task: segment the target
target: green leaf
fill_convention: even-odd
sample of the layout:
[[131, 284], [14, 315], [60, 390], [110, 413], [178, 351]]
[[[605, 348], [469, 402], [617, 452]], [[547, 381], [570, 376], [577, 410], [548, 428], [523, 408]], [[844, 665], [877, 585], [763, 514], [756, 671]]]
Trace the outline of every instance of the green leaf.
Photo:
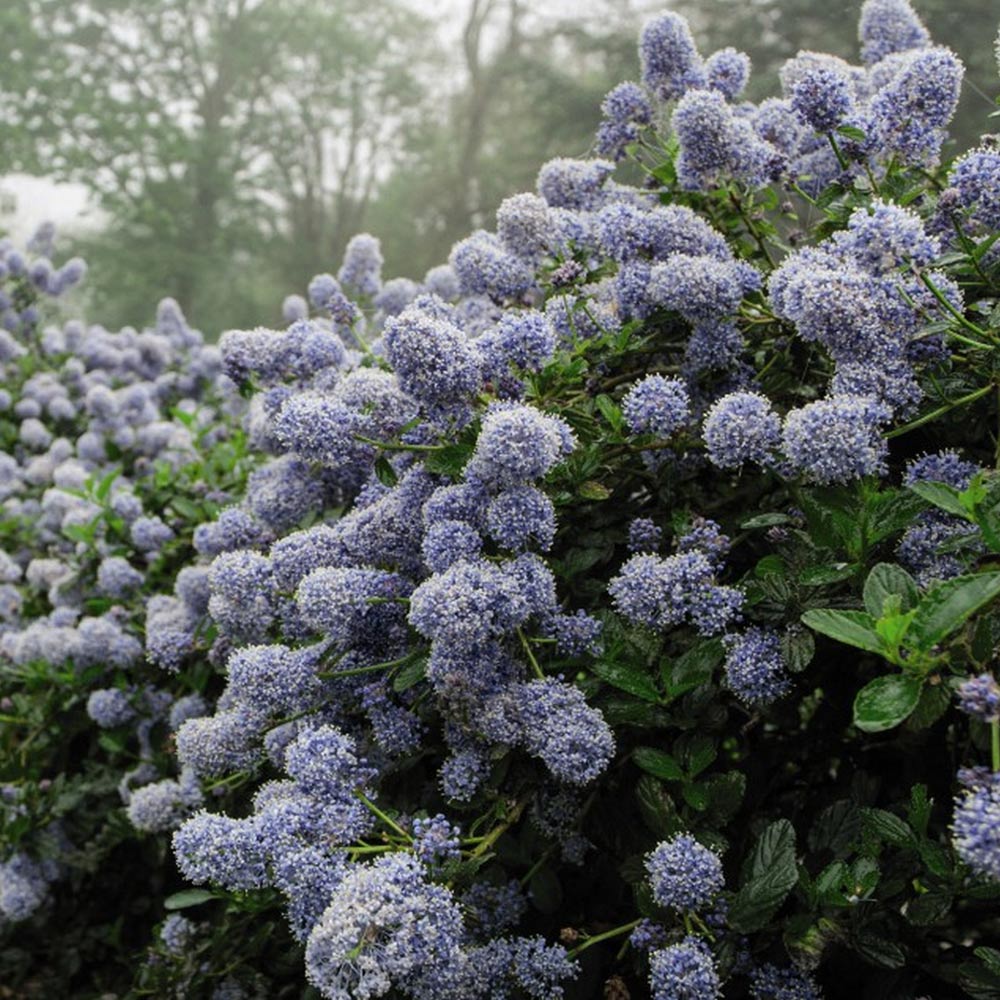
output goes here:
[[993, 572], [961, 576], [939, 583], [922, 598], [916, 606], [914, 618], [907, 633], [908, 642], [916, 649], [926, 652], [961, 626], [974, 613], [997, 598], [1000, 593], [1000, 572]]
[[960, 491], [944, 483], [923, 481], [910, 484], [909, 489], [933, 505], [965, 520], [969, 520], [969, 513], [959, 498]]
[[601, 483], [593, 480], [589, 480], [582, 483], [578, 488], [578, 494], [583, 498], [596, 501], [602, 501], [607, 499], [612, 495], [612, 491]]
[[838, 134], [863, 143], [866, 139], [866, 133], [859, 128], [847, 125], [839, 125], [836, 130]]
[[605, 661], [599, 660], [593, 664], [592, 670], [604, 681], [618, 688], [649, 702], [656, 702], [661, 699], [655, 684], [643, 666], [623, 661]]
[[738, 771], [732, 771], [722, 774], [713, 774], [702, 783], [707, 795], [707, 808], [713, 822], [723, 824], [730, 820], [740, 808], [744, 797], [747, 783], [745, 774]]
[[795, 831], [788, 819], [781, 819], [772, 823], [762, 832], [744, 865], [741, 887], [734, 897], [729, 916], [730, 925], [740, 933], [749, 933], [763, 928], [778, 910], [798, 880], [795, 850]]
[[186, 889], [173, 894], [164, 900], [164, 907], [168, 910], [178, 910], [193, 907], [213, 899], [224, 898], [220, 893], [203, 889]]
[[900, 490], [881, 494], [868, 508], [868, 524], [869, 544], [873, 545], [910, 526], [917, 514], [924, 510], [924, 500], [908, 491]]
[[919, 590], [915, 581], [906, 570], [896, 564], [879, 563], [871, 570], [864, 584], [863, 597], [867, 611], [877, 619], [885, 613], [885, 599], [897, 594], [901, 599], [899, 609], [902, 613], [908, 611], [916, 605], [919, 599]]
[[423, 460], [426, 471], [447, 475], [453, 478], [457, 478], [464, 468], [472, 452], [472, 446], [468, 444], [453, 444], [431, 452], [427, 452]]
[[423, 680], [425, 676], [426, 660], [421, 657], [415, 661], [407, 664], [400, 669], [393, 680], [393, 691], [402, 692], [407, 690]]
[[684, 755], [690, 776], [695, 777], [713, 763], [717, 756], [718, 752], [715, 740], [705, 735], [696, 735], [684, 749]]
[[170, 503], [171, 507], [179, 513], [185, 519], [193, 523], [201, 523], [204, 519], [204, 513], [199, 505], [187, 498], [180, 496], [176, 496], [171, 499]]
[[939, 890], [926, 892], [907, 903], [906, 916], [909, 922], [916, 926], [929, 926], [947, 917], [954, 903], [953, 896], [947, 892]]
[[900, 674], [893, 674], [874, 679], [857, 693], [854, 703], [854, 724], [863, 731], [872, 733], [885, 731], [898, 725], [908, 717], [916, 707], [919, 700], [923, 682], [921, 678]]
[[924, 685], [916, 708], [907, 719], [905, 725], [907, 731], [918, 731], [934, 724], [951, 707], [952, 701], [950, 689], [945, 684], [937, 684], [929, 683]]
[[740, 528], [744, 530], [751, 530], [761, 528], [765, 528], [793, 523], [793, 519], [790, 515], [779, 513], [768, 513], [752, 517], [744, 521], [740, 524]]
[[853, 564], [838, 563], [825, 565], [808, 567], [802, 570], [799, 578], [801, 583], [808, 586], [822, 586], [839, 582], [849, 579], [855, 574], [857, 567]]
[[898, 847], [915, 846], [916, 840], [914, 832], [907, 822], [886, 810], [875, 808], [862, 808], [861, 813], [865, 827], [881, 840]]
[[815, 652], [815, 641], [811, 632], [799, 626], [791, 626], [781, 636], [781, 649], [782, 655], [789, 670], [794, 673], [803, 672], [813, 659]]
[[605, 394], [597, 396], [595, 402], [599, 410], [613, 429], [617, 431], [621, 429], [623, 425], [623, 416], [620, 408], [610, 397]]
[[398, 477], [394, 468], [386, 457], [383, 455], [376, 460], [374, 470], [380, 483], [391, 488], [397, 484]]
[[95, 492], [95, 498], [102, 503], [108, 496], [115, 479], [121, 474], [121, 468], [114, 467], [102, 478]]
[[666, 838], [677, 832], [681, 826], [673, 801], [659, 780], [648, 774], [643, 774], [636, 785], [636, 797], [643, 820], [652, 833], [659, 837]]
[[633, 753], [633, 759], [639, 768], [664, 780], [680, 780], [684, 778], [684, 770], [672, 755], [652, 747], [639, 746]]
[[801, 617], [802, 622], [814, 630], [837, 640], [868, 651], [881, 654], [884, 650], [883, 641], [874, 628], [875, 619], [867, 613], [856, 611], [842, 611], [830, 609], [814, 609], [804, 613]]
[[907, 962], [907, 955], [900, 945], [894, 941], [869, 933], [859, 933], [853, 941], [854, 950], [874, 966], [887, 969], [896, 969], [903, 968]]
[[703, 812], [707, 809], [709, 801], [707, 789], [703, 783], [687, 783], [681, 788], [682, 796], [687, 804], [692, 808], [699, 812]]
[[932, 808], [928, 793], [927, 785], [922, 784], [915, 784], [911, 790], [910, 801], [907, 812], [910, 825], [916, 829], [918, 833], [922, 835], [926, 834]]
[[713, 672], [723, 660], [725, 651], [720, 639], [714, 638], [699, 643], [687, 650], [674, 661], [664, 663], [661, 671], [665, 688], [671, 697], [677, 697], [711, 680]]

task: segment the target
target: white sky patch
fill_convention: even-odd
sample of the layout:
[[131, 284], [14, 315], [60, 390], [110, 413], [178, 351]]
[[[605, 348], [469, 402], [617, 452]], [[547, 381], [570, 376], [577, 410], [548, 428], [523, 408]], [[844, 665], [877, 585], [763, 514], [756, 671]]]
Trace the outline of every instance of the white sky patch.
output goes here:
[[0, 177], [0, 230], [14, 239], [16, 243], [23, 244], [44, 221], [52, 221], [57, 226], [57, 232], [92, 228], [99, 225], [101, 215], [90, 205], [87, 190], [81, 183], [55, 183], [46, 178], [17, 174]]

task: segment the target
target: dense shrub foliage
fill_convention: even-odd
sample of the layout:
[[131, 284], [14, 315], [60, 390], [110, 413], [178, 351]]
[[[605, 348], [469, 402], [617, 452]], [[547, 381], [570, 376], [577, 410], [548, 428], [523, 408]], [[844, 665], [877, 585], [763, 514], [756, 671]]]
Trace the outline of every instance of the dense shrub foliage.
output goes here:
[[534, 193], [513, 197], [421, 282], [384, 278], [377, 240], [355, 236], [337, 274], [321, 274], [284, 304], [287, 330], [228, 331], [213, 350], [165, 302], [152, 332], [42, 325], [35, 300], [75, 273], [4, 250], [5, 341], [3, 635], [3, 972], [23, 995], [374, 998], [629, 997], [800, 1000], [821, 997], [1000, 997], [1000, 690], [992, 666], [1000, 636], [1000, 407], [996, 371], [1000, 341], [1000, 152], [991, 140], [961, 155], [946, 140], [963, 76], [960, 61], [932, 39], [905, 0], [867, 0], [860, 21], [860, 65], [805, 51], [784, 66], [781, 96], [741, 103], [750, 61], [732, 49], [703, 58], [684, 20], [670, 13], [651, 19], [640, 36], [641, 79], [608, 94], [594, 159], [550, 161]]

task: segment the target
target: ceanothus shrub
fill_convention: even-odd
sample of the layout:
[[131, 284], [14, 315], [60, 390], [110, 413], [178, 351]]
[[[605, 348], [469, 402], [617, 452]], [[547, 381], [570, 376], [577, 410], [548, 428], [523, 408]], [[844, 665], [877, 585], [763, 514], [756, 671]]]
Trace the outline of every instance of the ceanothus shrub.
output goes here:
[[[987, 145], [949, 166], [939, 159], [962, 74], [956, 57], [932, 42], [906, 0], [868, 0], [860, 20], [864, 66], [803, 52], [781, 71], [783, 96], [737, 105], [750, 65], [733, 49], [703, 59], [681, 17], [655, 17], [641, 33], [641, 83], [618, 86], [604, 103], [597, 161], [554, 160], [540, 170], [537, 192], [505, 200], [494, 232], [475, 232], [421, 283], [382, 280], [378, 243], [366, 235], [352, 240], [337, 278], [322, 274], [286, 308], [289, 331], [230, 332], [222, 341], [224, 369], [251, 394], [247, 429], [256, 447], [310, 483], [297, 522], [258, 515], [270, 533], [201, 548], [208, 607], [151, 609], [146, 647], [157, 657], [161, 619], [173, 669], [197, 653], [194, 635], [209, 625], [226, 684], [214, 716], [184, 722], [177, 735], [181, 762], [210, 788], [222, 780], [247, 789], [236, 813], [213, 806], [181, 824], [173, 840], [181, 871], [224, 892], [239, 911], [243, 891], [279, 893], [309, 980], [322, 996], [592, 996], [604, 987], [658, 997], [809, 996], [870, 978], [888, 996], [996, 975], [973, 914], [997, 878], [995, 773], [978, 760], [999, 715], [992, 671], [995, 528], [992, 443], [962, 429], [996, 409], [982, 362], [998, 336], [986, 316], [997, 265], [988, 250], [996, 176]], [[788, 250], [769, 205], [803, 216], [822, 203], [826, 221]], [[638, 159], [660, 187], [632, 188], [612, 178], [618, 160]], [[309, 324], [344, 347], [308, 356], [294, 346]], [[679, 149], [643, 141], [669, 120]], [[968, 935], [952, 956], [934, 950], [941, 936]], [[259, 506], [252, 480], [237, 510]], [[965, 763], [957, 779], [943, 747]], [[496, 898], [491, 918], [473, 900]], [[835, 641], [861, 648], [845, 659]]]
[[[308, 988], [325, 998], [650, 997], [990, 996], [1000, 990], [1000, 953], [991, 946], [1000, 878], [1000, 691], [992, 662], [1000, 633], [1000, 479], [996, 476], [999, 156], [989, 140], [948, 162], [947, 132], [963, 72], [951, 50], [935, 44], [907, 0], [867, 0], [860, 15], [860, 63], [803, 51], [781, 68], [781, 95], [743, 102], [750, 60], [731, 48], [703, 57], [685, 20], [672, 12], [651, 19], [640, 33], [638, 75], [606, 96], [594, 160], [553, 159], [539, 170], [536, 192], [517, 195], [422, 279], [384, 278], [377, 239], [353, 237], [340, 267], [284, 301], [286, 329], [225, 332], [219, 364], [248, 400], [242, 422], [256, 470], [186, 526], [108, 481], [108, 508], [129, 527], [127, 549], [100, 551], [93, 578], [107, 601], [143, 601], [145, 655], [170, 700], [121, 682], [86, 689], [92, 722], [110, 734], [168, 716], [177, 765], [162, 775], [151, 762], [129, 793], [128, 819], [152, 843], [170, 831], [177, 870], [171, 909], [200, 905], [201, 924], [171, 914], [136, 977], [146, 995], [282, 995]], [[1, 567], [4, 609], [28, 622], [0, 638], [27, 665], [42, 661], [137, 670], [134, 633], [111, 612], [80, 618], [79, 580], [43, 532], [77, 533], [97, 503], [45, 415], [49, 384], [15, 399], [14, 461], [0, 465], [0, 488], [16, 507], [26, 481], [38, 489], [38, 538], [25, 536]], [[75, 460], [95, 463], [101, 448], [179, 447], [153, 412], [159, 397], [94, 381], [65, 395], [89, 421]], [[23, 914], [46, 895], [48, 854], [7, 860], [0, 902]], [[100, 336], [84, 345], [76, 376], [127, 362]], [[648, 179], [640, 188], [615, 177], [621, 161]]]

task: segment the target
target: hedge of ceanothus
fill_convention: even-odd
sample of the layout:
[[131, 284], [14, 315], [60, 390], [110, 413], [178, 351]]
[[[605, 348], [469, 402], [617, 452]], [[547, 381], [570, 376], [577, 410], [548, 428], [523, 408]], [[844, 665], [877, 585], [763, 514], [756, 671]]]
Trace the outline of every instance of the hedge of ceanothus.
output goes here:
[[154, 329], [110, 331], [75, 320], [55, 322], [51, 305], [84, 278], [86, 268], [78, 258], [54, 268], [55, 233], [44, 225], [22, 251], [7, 240], [0, 243], [0, 372], [0, 538], [0, 935], [0, 981], [51, 995], [68, 995], [81, 972], [93, 987], [109, 976], [85, 967], [129, 962], [120, 939], [122, 913], [137, 912], [137, 882], [117, 881], [123, 867], [145, 882], [162, 859], [134, 856], [135, 832], [125, 816], [139, 806], [145, 785], [168, 776], [181, 799], [192, 806], [204, 799], [196, 780], [178, 773], [166, 741], [185, 718], [210, 710], [201, 694], [212, 669], [203, 666], [182, 683], [168, 684], [144, 655], [144, 613], [174, 581], [198, 610], [208, 601], [205, 572], [187, 565], [221, 529], [219, 523], [205, 524], [233, 492], [241, 493], [251, 457], [239, 422], [243, 404], [233, 385], [224, 390], [220, 352], [189, 327], [174, 301], [160, 303]]
[[[377, 240], [355, 236], [336, 275], [322, 274], [283, 304], [287, 328], [225, 332], [219, 343], [224, 378], [246, 398], [247, 487], [145, 578], [145, 675], [157, 668], [156, 690], [201, 699], [170, 720], [171, 742], [152, 754], [143, 738], [167, 710], [133, 680], [134, 640], [113, 684], [89, 695], [89, 714], [119, 740], [137, 738], [140, 766], [175, 763], [126, 789], [135, 843], [170, 847], [178, 874], [155, 870], [172, 894], [132, 989], [142, 996], [388, 998], [741, 998], [1000, 996], [1000, 690], [992, 667], [1000, 634], [1000, 382], [1000, 143], [959, 151], [947, 140], [964, 73], [956, 54], [934, 42], [907, 0], [866, 0], [859, 25], [860, 64], [804, 51], [783, 66], [780, 97], [743, 102], [750, 60], [730, 48], [702, 57], [685, 21], [671, 12], [648, 21], [639, 39], [640, 83], [622, 83], [606, 97], [593, 159], [551, 161], [540, 170], [536, 192], [514, 196], [421, 281], [382, 278]], [[112, 551], [105, 536], [77, 540], [73, 558], [100, 574]], [[43, 628], [83, 631], [89, 617], [67, 623], [49, 577]], [[71, 657], [73, 675], [88, 671], [85, 637]], [[143, 546], [132, 529], [126, 562], [137, 571]], [[95, 468], [81, 486], [118, 495]], [[35, 624], [10, 629], [9, 657]], [[41, 571], [12, 560], [36, 593]], [[20, 698], [39, 699], [22, 670]]]

